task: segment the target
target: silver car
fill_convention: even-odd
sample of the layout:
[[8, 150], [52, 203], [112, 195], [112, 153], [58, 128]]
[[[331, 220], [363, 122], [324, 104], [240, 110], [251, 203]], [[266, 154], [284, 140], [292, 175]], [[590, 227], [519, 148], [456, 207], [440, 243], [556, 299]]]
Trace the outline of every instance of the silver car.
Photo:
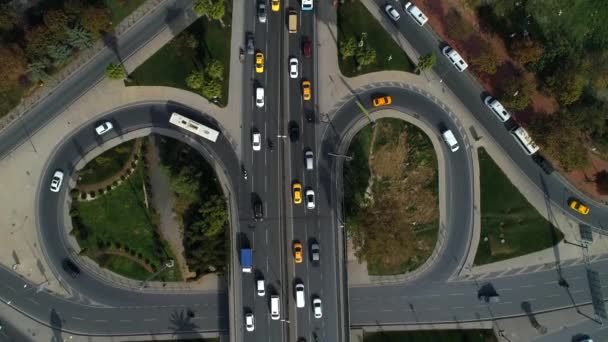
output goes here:
[[394, 21], [396, 22], [397, 21], [400, 19], [400, 15], [398, 11], [391, 5], [390, 4], [385, 6], [385, 11], [390, 18]]
[[267, 19], [267, 12], [266, 5], [264, 2], [260, 2], [258, 5], [258, 9], [257, 13], [259, 22], [262, 23], [266, 23]]
[[297, 78], [299, 74], [299, 62], [297, 58], [290, 58], [289, 62], [289, 66], [290, 78]]
[[53, 175], [50, 186], [50, 190], [55, 193], [59, 192], [61, 187], [64, 176], [63, 172], [59, 170], [57, 170]]
[[113, 129], [113, 126], [111, 122], [109, 121], [105, 121], [107, 122], [104, 122], [95, 128], [96, 132], [98, 135], [102, 135]]

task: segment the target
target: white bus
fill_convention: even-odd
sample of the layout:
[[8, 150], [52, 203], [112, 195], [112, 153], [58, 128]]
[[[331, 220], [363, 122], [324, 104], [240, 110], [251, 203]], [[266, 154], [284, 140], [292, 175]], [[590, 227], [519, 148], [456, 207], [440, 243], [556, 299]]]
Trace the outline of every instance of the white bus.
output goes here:
[[537, 152], [539, 148], [532, 139], [529, 135], [527, 131], [522, 127], [518, 127], [510, 131], [511, 135], [515, 138], [516, 141], [529, 156]]
[[216, 142], [219, 135], [219, 132], [204, 125], [174, 112], [171, 116], [169, 122], [173, 124], [189, 131], [211, 141]]

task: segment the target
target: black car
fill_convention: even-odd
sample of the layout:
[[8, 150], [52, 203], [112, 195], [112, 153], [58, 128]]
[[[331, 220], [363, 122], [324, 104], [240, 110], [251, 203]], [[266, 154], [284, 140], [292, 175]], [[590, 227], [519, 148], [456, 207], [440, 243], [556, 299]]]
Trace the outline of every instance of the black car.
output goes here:
[[298, 125], [294, 122], [292, 122], [289, 128], [289, 132], [290, 138], [292, 142], [298, 142], [300, 133]]
[[254, 221], [263, 221], [263, 215], [264, 217], [263, 209], [263, 205], [260, 199], [257, 200], [256, 199], [253, 205]]
[[305, 111], [305, 115], [307, 122], [312, 123], [314, 123], [315, 120], [314, 113], [313, 111]]
[[80, 270], [78, 266], [70, 260], [65, 258], [62, 262], [62, 267], [68, 274], [74, 278], [78, 276], [80, 274]]

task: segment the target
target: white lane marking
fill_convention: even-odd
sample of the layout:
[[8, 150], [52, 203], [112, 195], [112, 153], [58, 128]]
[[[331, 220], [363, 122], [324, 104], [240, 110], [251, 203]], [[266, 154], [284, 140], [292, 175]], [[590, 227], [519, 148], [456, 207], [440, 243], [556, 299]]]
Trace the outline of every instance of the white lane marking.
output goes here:
[[521, 288], [531, 288], [536, 286], [531, 284], [530, 284], [528, 285], [523, 285], [519, 287]]
[[456, 307], [451, 307], [451, 309], [460, 310], [465, 308], [461, 306], [454, 306]]
[[464, 293], [452, 293], [454, 294], [449, 294], [449, 296], [464, 296]]
[[75, 317], [73, 316], [70, 318], [77, 320], [84, 321], [84, 318], [79, 317]]
[[158, 319], [154, 318], [145, 318], [147, 319], [143, 319], [143, 321], [148, 322], [152, 321], [156, 321]]
[[120, 322], [127, 323], [129, 323], [133, 321], [131, 320], [120, 320]]
[[561, 295], [557, 294], [550, 294], [552, 295], [547, 295], [546, 298], [549, 298], [558, 297]]
[[106, 323], [109, 321], [107, 320], [94, 320], [94, 322], [101, 323]]
[[426, 310], [431, 311], [437, 311], [441, 309], [439, 308], [429, 308]]
[[513, 289], [511, 288], [502, 288], [498, 289], [498, 291], [510, 291]]
[[526, 298], [528, 299], [525, 299], [523, 300], [529, 302], [536, 301], [536, 298]]
[[512, 302], [511, 301], [508, 301], [504, 302], [498, 303], [499, 305], [512, 304]]
[[585, 291], [583, 290], [576, 290], [571, 292], [573, 294], [581, 293]]
[[554, 284], [557, 282], [553, 281], [547, 281], [549, 282], [545, 282], [542, 284], [547, 285]]
[[40, 305], [40, 303], [30, 298], [27, 298], [28, 300], [36, 305]]

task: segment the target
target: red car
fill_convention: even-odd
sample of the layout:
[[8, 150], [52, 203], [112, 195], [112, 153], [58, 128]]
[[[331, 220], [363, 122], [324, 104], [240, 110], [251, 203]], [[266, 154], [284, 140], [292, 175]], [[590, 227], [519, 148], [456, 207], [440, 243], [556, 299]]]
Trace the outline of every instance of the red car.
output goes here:
[[304, 57], [309, 58], [310, 58], [312, 51], [312, 46], [311, 42], [308, 38], [304, 38], [304, 40], [302, 46], [303, 53]]

